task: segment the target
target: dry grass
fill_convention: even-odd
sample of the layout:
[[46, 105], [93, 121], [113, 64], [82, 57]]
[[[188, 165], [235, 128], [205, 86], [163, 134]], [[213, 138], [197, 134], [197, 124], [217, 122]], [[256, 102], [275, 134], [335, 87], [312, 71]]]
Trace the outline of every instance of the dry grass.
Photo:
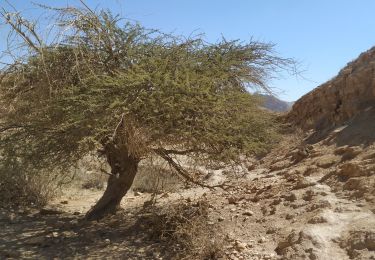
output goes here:
[[164, 167], [160, 165], [151, 164], [150, 162], [146, 162], [146, 163], [140, 166], [137, 174], [134, 180], [132, 187], [133, 190], [136, 191], [152, 193], [175, 192], [179, 190], [182, 185], [182, 181], [172, 170], [167, 167]]
[[23, 174], [10, 176], [10, 175], [2, 173], [0, 176], [1, 180], [0, 181], [0, 206], [6, 207], [35, 206], [43, 206], [55, 196], [59, 189], [59, 186], [56, 180], [51, 175], [45, 174], [46, 175], [41, 174], [37, 176], [28, 176]]
[[156, 210], [151, 219], [149, 224], [152, 230], [153, 235], [167, 244], [168, 250], [169, 258], [174, 259], [217, 259], [223, 256], [224, 240], [223, 233], [216, 227], [209, 225], [208, 213], [209, 203], [205, 200], [201, 200], [196, 202], [185, 202], [173, 205], [163, 209]]
[[107, 181], [108, 177], [104, 172], [109, 172], [109, 167], [105, 161], [93, 154], [90, 154], [83, 157], [78, 163], [74, 171], [74, 179], [68, 184], [78, 189], [82, 188], [85, 189], [95, 189], [100, 190], [104, 189]]
[[92, 189], [103, 190], [105, 187], [108, 176], [105, 175], [97, 172], [94, 172], [88, 171], [81, 181], [81, 187], [85, 189]]

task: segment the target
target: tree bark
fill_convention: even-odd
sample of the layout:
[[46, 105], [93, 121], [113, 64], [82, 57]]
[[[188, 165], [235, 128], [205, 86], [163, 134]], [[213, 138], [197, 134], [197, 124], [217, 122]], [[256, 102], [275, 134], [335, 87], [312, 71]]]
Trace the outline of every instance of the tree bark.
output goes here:
[[106, 189], [103, 195], [95, 205], [87, 212], [85, 216], [87, 220], [97, 220], [102, 218], [107, 215], [115, 213], [119, 207], [122, 199], [130, 188], [132, 184], [138, 168], [139, 159], [136, 158], [129, 154], [128, 150], [125, 144], [111, 142], [105, 145], [104, 150], [109, 164], [111, 168], [111, 176], [109, 177]]

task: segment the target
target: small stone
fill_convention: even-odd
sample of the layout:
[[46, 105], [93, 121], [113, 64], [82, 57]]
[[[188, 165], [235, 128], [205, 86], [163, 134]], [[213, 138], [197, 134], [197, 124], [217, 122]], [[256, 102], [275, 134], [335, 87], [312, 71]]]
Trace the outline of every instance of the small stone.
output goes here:
[[264, 237], [262, 237], [258, 239], [258, 243], [263, 243], [267, 241], [268, 240]]
[[309, 212], [317, 209], [330, 208], [332, 207], [331, 203], [327, 200], [323, 200], [319, 201], [309, 206], [306, 210]]
[[297, 231], [293, 230], [286, 238], [280, 241], [279, 242], [275, 251], [279, 254], [281, 250], [282, 250], [295, 244], [299, 239], [299, 233]]
[[221, 216], [218, 218], [219, 223], [220, 222], [221, 222], [225, 220], [225, 218]]
[[9, 213], [7, 217], [9, 222], [13, 223], [13, 221], [14, 223], [17, 217], [15, 213], [11, 212], [12, 213]]
[[315, 192], [312, 190], [307, 190], [305, 194], [304, 194], [302, 198], [303, 198], [303, 200], [307, 201], [311, 201], [315, 195]]
[[153, 252], [152, 255], [154, 258], [159, 258], [160, 257], [160, 253], [158, 252]]
[[290, 163], [291, 162], [284, 160], [286, 161], [280, 161], [271, 165], [270, 168], [271, 171], [275, 171], [284, 169], [285, 168], [289, 167]]
[[237, 239], [235, 242], [235, 246], [237, 250], [241, 252], [242, 251], [246, 249], [247, 245], [246, 243], [238, 241]]
[[253, 162], [247, 162], [246, 161], [245, 166], [248, 171], [251, 171], [255, 169], [256, 168], [256, 164]]
[[46, 239], [46, 238], [42, 236], [38, 236], [36, 237], [32, 237], [28, 239], [24, 242], [26, 242], [26, 244], [31, 245], [40, 245], [44, 244], [44, 243]]
[[307, 157], [309, 156], [309, 150], [305, 147], [300, 147], [300, 148], [293, 150], [289, 155], [293, 161], [294, 165], [295, 164], [301, 161]]
[[272, 234], [276, 233], [277, 229], [273, 227], [269, 228], [266, 232], [266, 234]]
[[76, 225], [80, 222], [76, 219], [74, 219], [69, 222], [71, 225]]
[[228, 197], [228, 203], [231, 204], [237, 204], [239, 199], [236, 197], [235, 197], [231, 196], [233, 197]]
[[250, 201], [256, 203], [260, 201], [260, 198], [257, 196], [252, 197], [254, 198], [250, 198]]
[[326, 155], [326, 156], [320, 158], [318, 162], [317, 161], [317, 166], [318, 166], [325, 169], [330, 167], [334, 165], [339, 161], [339, 157], [337, 156], [330, 156]]
[[106, 238], [108, 239], [106, 239], [103, 241], [107, 244], [110, 244], [111, 243], [110, 239]]
[[277, 198], [275, 199], [274, 199], [272, 203], [269, 205], [276, 205], [280, 204], [282, 200], [280, 199], [282, 198]]
[[169, 196], [170, 195], [166, 192], [162, 194], [161, 197], [162, 198], [168, 198]]
[[288, 213], [285, 218], [288, 220], [290, 220], [294, 218], [294, 215], [293, 215], [289, 213]]
[[302, 189], [312, 186], [316, 185], [316, 183], [311, 181], [307, 179], [302, 177], [301, 179], [300, 177], [296, 184], [293, 188], [294, 189]]
[[310, 224], [326, 223], [328, 222], [326, 218], [322, 216], [315, 216], [311, 218], [308, 222]]
[[283, 198], [288, 201], [292, 202], [296, 200], [297, 198], [296, 194], [292, 192], [287, 194], [282, 196], [282, 198]]
[[248, 216], [252, 216], [255, 214], [250, 210], [246, 210], [243, 214], [243, 215]]

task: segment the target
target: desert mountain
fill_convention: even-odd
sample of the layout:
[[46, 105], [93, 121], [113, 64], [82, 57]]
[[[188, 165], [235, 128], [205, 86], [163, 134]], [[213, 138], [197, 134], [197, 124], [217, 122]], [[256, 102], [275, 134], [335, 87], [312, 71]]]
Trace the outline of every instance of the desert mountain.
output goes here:
[[293, 102], [289, 102], [281, 100], [278, 98], [272, 95], [268, 94], [260, 94], [258, 93], [255, 95], [259, 96], [262, 100], [262, 107], [275, 112], [285, 112], [290, 110], [293, 104]]

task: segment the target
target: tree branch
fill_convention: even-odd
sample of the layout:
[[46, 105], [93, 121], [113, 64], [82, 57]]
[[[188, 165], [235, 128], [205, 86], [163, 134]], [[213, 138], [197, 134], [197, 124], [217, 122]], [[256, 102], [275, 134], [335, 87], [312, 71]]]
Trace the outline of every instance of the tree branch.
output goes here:
[[117, 136], [119, 128], [122, 126], [123, 126], [124, 120], [124, 118], [125, 114], [123, 114], [122, 113], [121, 118], [119, 122], [116, 127], [112, 136], [112, 140], [113, 139]]
[[11, 125], [7, 126], [0, 126], [0, 133], [3, 132], [5, 132], [9, 130], [23, 128], [27, 128], [27, 126], [25, 125]]
[[28, 45], [38, 53], [41, 54], [41, 51], [34, 43], [26, 34], [21, 28], [21, 25], [25, 26], [32, 34], [40, 44], [41, 42], [41, 40], [37, 36], [35, 32], [30, 26], [26, 24], [18, 17], [15, 18], [18, 19], [18, 23], [13, 23], [15, 22], [11, 21], [10, 14], [8, 13], [3, 9], [3, 12], [0, 12], [0, 13], [8, 24], [12, 27], [14, 31], [18, 33], [25, 41]]
[[167, 152], [168, 150], [163, 149], [161, 148], [157, 148], [159, 149], [154, 149], [154, 152], [157, 154], [166, 161], [167, 161], [170, 166], [176, 170], [179, 175], [180, 175], [189, 182], [190, 182], [201, 187], [212, 189], [216, 188], [220, 188], [224, 189], [224, 187], [229, 187], [231, 186], [224, 183], [216, 185], [208, 185], [195, 180], [195, 179], [190, 176], [186, 170], [185, 170], [177, 163], [171, 158]]
[[171, 154], [180, 155], [184, 155], [196, 152], [203, 152], [203, 150], [199, 149], [180, 150], [170, 149], [163, 149], [164, 153], [169, 154], [167, 155]]

